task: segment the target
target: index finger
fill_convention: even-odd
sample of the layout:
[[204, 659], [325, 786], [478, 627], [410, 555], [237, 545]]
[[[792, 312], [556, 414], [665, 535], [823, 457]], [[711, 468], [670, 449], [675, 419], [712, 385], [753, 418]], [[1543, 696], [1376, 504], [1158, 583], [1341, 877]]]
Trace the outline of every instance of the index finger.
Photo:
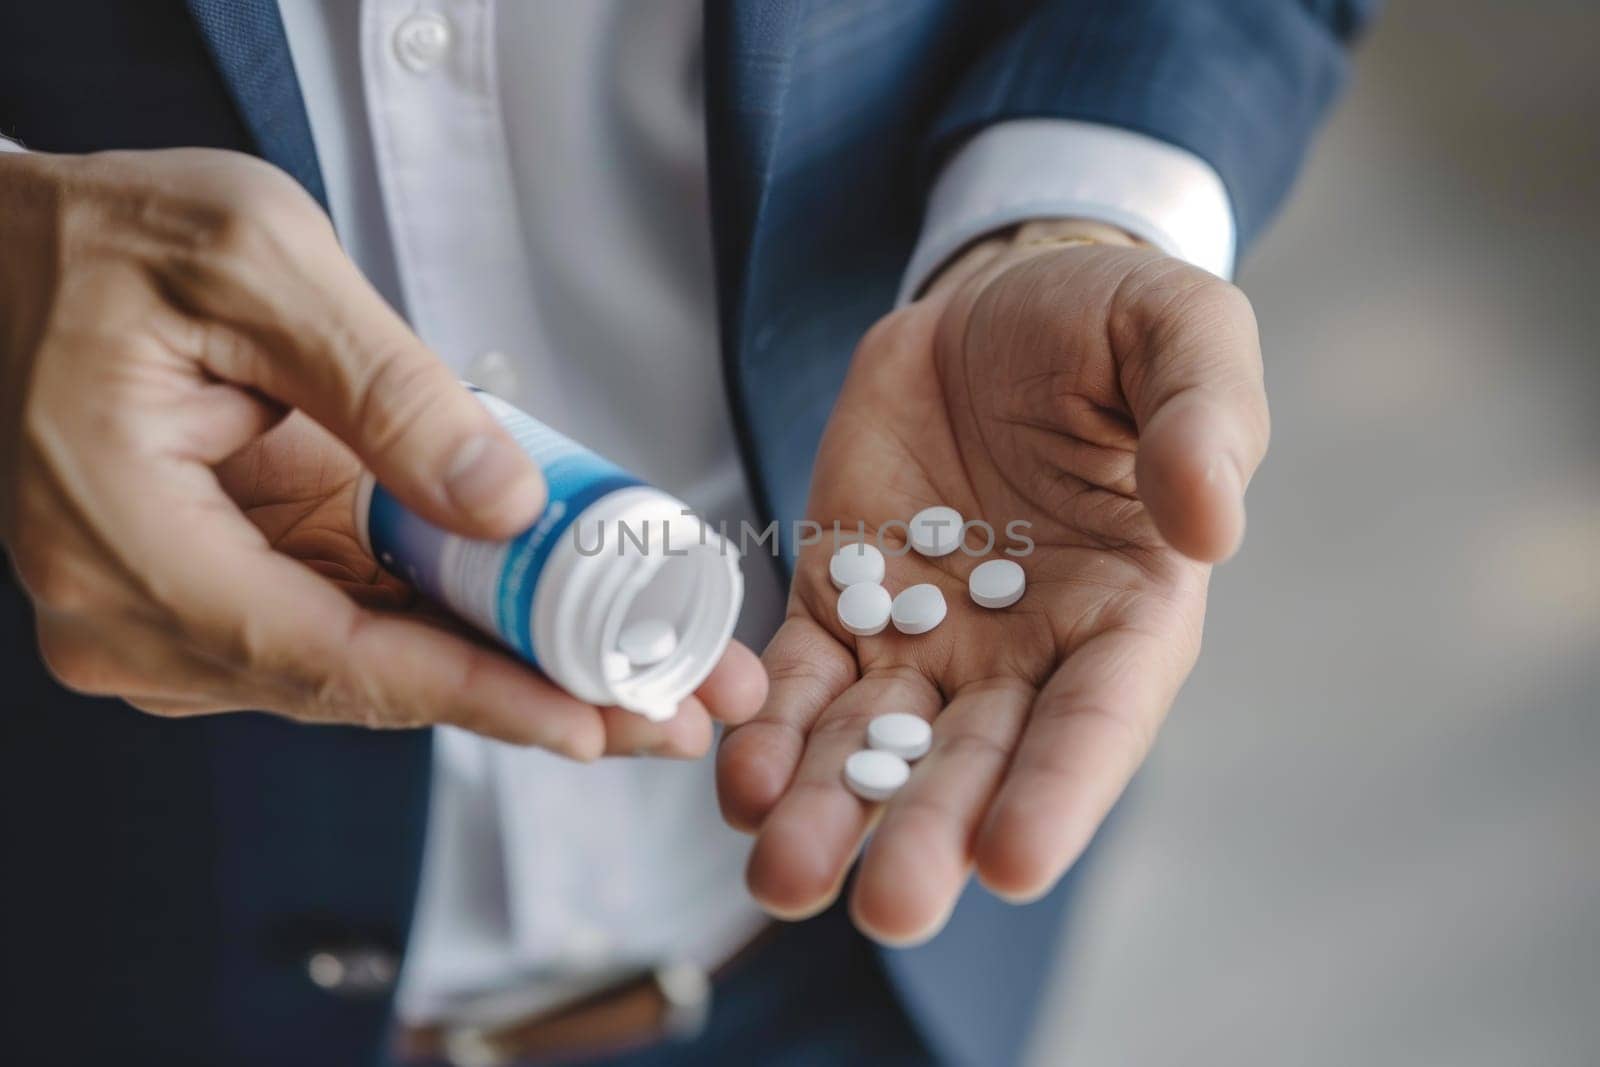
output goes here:
[[[605, 737], [597, 710], [561, 691], [510, 656], [414, 616], [386, 614], [363, 609], [332, 584], [274, 550], [210, 480], [211, 499], [203, 492], [175, 502], [146, 497], [127, 515], [126, 544], [144, 560], [141, 570], [190, 643], [255, 681], [261, 707], [300, 718], [378, 726], [415, 726], [444, 722], [513, 743], [538, 745], [580, 760], [599, 757]], [[190, 469], [188, 477], [210, 479], [210, 471]]]
[[263, 182], [256, 199], [197, 250], [181, 258], [176, 274], [178, 302], [198, 319], [188, 346], [205, 370], [227, 382], [252, 387], [275, 400], [304, 411], [350, 446], [386, 487], [426, 520], [466, 536], [492, 539], [511, 536], [535, 520], [546, 498], [542, 473], [492, 415], [461, 386], [453, 372], [384, 300], [342, 250], [325, 215], [298, 187], [285, 179]]
[[733, 640], [728, 646], [720, 660], [695, 694], [712, 717], [728, 725], [734, 725], [747, 721], [760, 709], [768, 693], [767, 675], [758, 657], [742, 643]]
[[855, 655], [807, 615], [795, 613], [782, 624], [763, 657], [769, 680], [765, 701], [753, 719], [727, 730], [717, 755], [717, 794], [724, 820], [736, 829], [752, 831], [760, 826], [789, 785], [800, 762], [812, 723], [859, 676]]

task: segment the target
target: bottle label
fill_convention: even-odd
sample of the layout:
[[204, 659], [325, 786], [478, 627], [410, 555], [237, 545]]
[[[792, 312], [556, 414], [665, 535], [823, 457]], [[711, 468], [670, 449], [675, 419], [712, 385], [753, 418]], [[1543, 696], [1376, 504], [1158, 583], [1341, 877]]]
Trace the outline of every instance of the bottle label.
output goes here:
[[508, 542], [477, 541], [445, 532], [411, 513], [380, 486], [374, 486], [368, 516], [369, 539], [374, 556], [387, 569], [475, 625], [496, 636], [527, 661], [537, 666], [532, 631], [533, 600], [551, 553], [585, 509], [612, 491], [645, 484], [639, 479], [498, 398], [473, 387], [474, 393], [542, 470], [548, 489], [548, 502], [534, 525]]

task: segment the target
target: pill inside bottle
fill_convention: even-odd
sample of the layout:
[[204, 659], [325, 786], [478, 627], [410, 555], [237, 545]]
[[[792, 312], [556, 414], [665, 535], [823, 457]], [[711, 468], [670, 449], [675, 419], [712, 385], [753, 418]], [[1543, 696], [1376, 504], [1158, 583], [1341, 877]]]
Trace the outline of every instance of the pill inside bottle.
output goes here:
[[677, 632], [670, 623], [662, 619], [645, 618], [631, 623], [622, 629], [618, 641], [618, 649], [627, 659], [630, 666], [636, 669], [646, 668], [661, 662], [671, 656], [677, 645]]
[[713, 670], [731, 639], [744, 593], [738, 551], [682, 502], [499, 399], [473, 388], [472, 392], [544, 473], [550, 500], [531, 527], [503, 542], [466, 539], [439, 528], [411, 512], [366, 473], [357, 487], [354, 518], [361, 542], [381, 565], [503, 644], [571, 695], [596, 706], [618, 706], [656, 720], [668, 719]]

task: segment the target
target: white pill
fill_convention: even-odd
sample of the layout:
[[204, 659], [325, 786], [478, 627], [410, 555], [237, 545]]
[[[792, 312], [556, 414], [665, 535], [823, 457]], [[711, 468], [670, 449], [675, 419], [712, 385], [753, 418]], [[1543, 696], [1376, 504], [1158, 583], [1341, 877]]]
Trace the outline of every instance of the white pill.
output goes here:
[[670, 623], [659, 619], [643, 619], [628, 624], [619, 635], [617, 647], [634, 669], [641, 669], [664, 661], [676, 650], [678, 637]]
[[850, 790], [863, 799], [876, 802], [889, 799], [909, 779], [910, 769], [905, 760], [889, 752], [865, 749], [852, 754], [846, 761], [844, 773], [845, 782]]
[[909, 762], [920, 758], [929, 751], [931, 744], [931, 727], [926, 720], [913, 714], [902, 712], [895, 712], [877, 716], [869, 723], [867, 733], [868, 744], [871, 749], [888, 752]]
[[944, 596], [937, 586], [930, 584], [920, 584], [909, 587], [893, 599], [891, 607], [891, 616], [896, 629], [907, 635], [923, 634], [935, 628], [945, 617], [947, 609]]
[[873, 545], [865, 543], [842, 546], [830, 559], [829, 568], [830, 578], [835, 587], [841, 591], [851, 585], [863, 583], [881, 583], [885, 573], [885, 562], [882, 552]]
[[1023, 595], [1026, 583], [1024, 571], [1017, 562], [1007, 559], [992, 559], [981, 564], [973, 570], [969, 577], [969, 591], [973, 600], [982, 607], [994, 609], [1005, 608], [1017, 602]]
[[882, 632], [890, 618], [892, 603], [890, 595], [884, 587], [875, 583], [860, 583], [847, 587], [840, 595], [837, 607], [840, 622], [847, 631], [858, 636], [870, 636]]
[[962, 542], [964, 519], [954, 508], [943, 506], [933, 506], [919, 511], [909, 522], [909, 536], [912, 547], [923, 556], [936, 557], [947, 555], [959, 548]]

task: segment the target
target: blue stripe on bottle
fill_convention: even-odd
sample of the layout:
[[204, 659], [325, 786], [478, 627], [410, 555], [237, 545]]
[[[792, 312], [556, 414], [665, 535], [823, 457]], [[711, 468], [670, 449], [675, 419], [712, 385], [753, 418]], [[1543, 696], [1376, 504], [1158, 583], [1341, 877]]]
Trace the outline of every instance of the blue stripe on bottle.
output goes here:
[[614, 473], [587, 483], [559, 495], [552, 491], [551, 500], [539, 522], [512, 542], [498, 580], [495, 614], [497, 631], [527, 661], [537, 666], [532, 630], [533, 602], [543, 570], [556, 546], [578, 517], [594, 503], [612, 492], [645, 484], [638, 479], [606, 464]]

